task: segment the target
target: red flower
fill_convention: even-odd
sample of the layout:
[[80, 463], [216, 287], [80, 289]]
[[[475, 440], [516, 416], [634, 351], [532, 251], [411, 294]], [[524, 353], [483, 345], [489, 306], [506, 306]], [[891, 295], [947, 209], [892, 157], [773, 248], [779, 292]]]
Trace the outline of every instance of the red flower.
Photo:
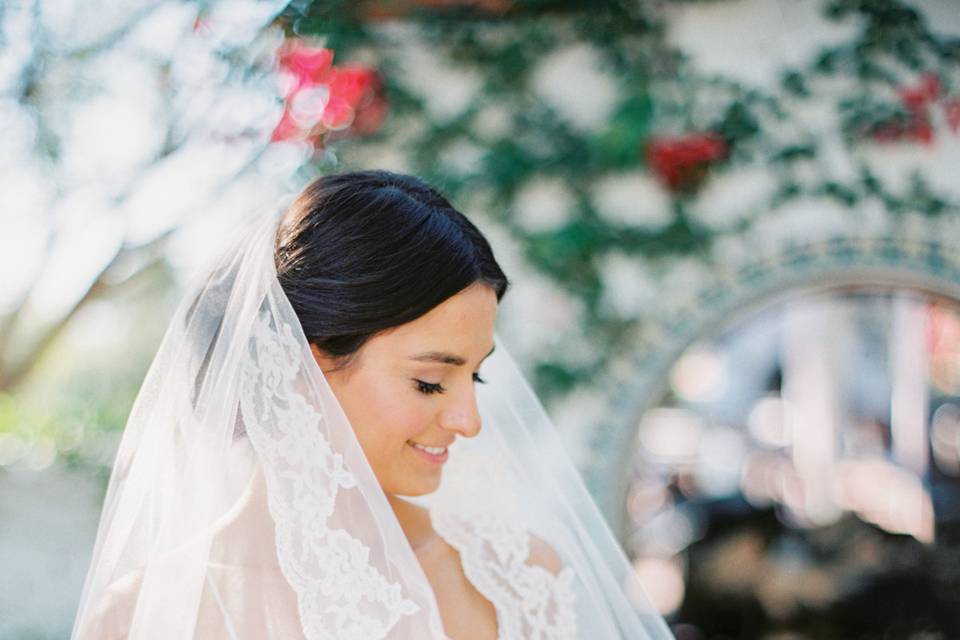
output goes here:
[[[929, 145], [934, 142], [935, 131], [932, 123], [930, 109], [942, 96], [943, 89], [939, 77], [931, 72], [921, 76], [918, 83], [913, 86], [901, 88], [897, 92], [907, 113], [894, 116], [884, 121], [874, 123], [865, 128], [865, 135], [877, 142], [885, 143], [911, 141]], [[955, 133], [960, 132], [960, 98], [953, 98], [943, 103], [944, 114], [947, 126]]]
[[294, 82], [288, 93], [288, 98], [305, 86], [313, 86], [325, 83], [332, 69], [333, 51], [325, 48], [314, 48], [303, 45], [300, 41], [292, 40], [285, 43], [278, 53], [279, 64], [282, 69], [293, 76]]
[[934, 130], [930, 117], [930, 106], [940, 97], [942, 89], [939, 77], [931, 72], [922, 75], [915, 85], [901, 88], [897, 90], [901, 103], [908, 113], [895, 116], [885, 121], [875, 123], [867, 129], [867, 135], [876, 142], [889, 143], [909, 141], [931, 144], [934, 140]]
[[907, 141], [919, 142], [928, 145], [934, 142], [934, 129], [926, 114], [910, 116], [906, 118], [900, 117], [876, 124], [869, 130], [869, 135], [875, 142], [884, 143], [893, 143]]
[[727, 156], [728, 147], [724, 139], [715, 133], [693, 133], [677, 137], [665, 137], [653, 138], [649, 143], [647, 149], [647, 162], [653, 172], [666, 187], [673, 191], [688, 191], [697, 188], [706, 175], [709, 166]]
[[925, 113], [928, 106], [940, 96], [941, 90], [941, 84], [937, 74], [928, 73], [921, 76], [919, 83], [915, 86], [902, 88], [898, 90], [901, 101], [905, 108], [914, 113]]
[[358, 105], [371, 94], [377, 83], [377, 73], [371, 69], [364, 67], [354, 65], [337, 68], [333, 79], [329, 83], [331, 94], [336, 95], [352, 105]]
[[378, 92], [370, 103], [358, 110], [355, 114], [353, 122], [349, 131], [359, 136], [369, 135], [376, 132], [380, 127], [386, 116], [388, 108], [388, 104]]
[[356, 112], [370, 103], [379, 84], [376, 72], [367, 68], [354, 66], [336, 69], [329, 85], [330, 97], [321, 119], [322, 123], [330, 129], [341, 129], [351, 125], [354, 120]]
[[297, 138], [301, 133], [301, 128], [290, 112], [288, 105], [284, 110], [283, 115], [273, 131], [270, 138], [272, 142], [289, 140]]
[[934, 133], [932, 125], [928, 119], [918, 119], [912, 120], [907, 132], [907, 137], [927, 145], [932, 144], [934, 140]]
[[372, 133], [378, 129], [386, 113], [386, 103], [382, 97], [381, 84], [378, 74], [372, 69], [357, 65], [334, 67], [332, 50], [305, 46], [299, 41], [293, 40], [285, 43], [278, 52], [279, 67], [293, 78], [291, 86], [286, 90], [284, 112], [271, 137], [272, 141], [297, 139], [304, 140], [315, 146], [322, 146], [329, 133], [338, 131], [362, 135]]
[[955, 98], [944, 103], [944, 108], [947, 125], [953, 133], [960, 133], [960, 98]]

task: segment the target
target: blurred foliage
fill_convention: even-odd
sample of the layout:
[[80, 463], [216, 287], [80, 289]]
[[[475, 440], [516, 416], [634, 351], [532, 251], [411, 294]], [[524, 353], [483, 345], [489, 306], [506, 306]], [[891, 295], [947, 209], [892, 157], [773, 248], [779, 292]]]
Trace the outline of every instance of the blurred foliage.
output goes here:
[[[713, 253], [718, 238], [744, 232], [760, 219], [798, 199], [825, 198], [852, 212], [861, 204], [878, 202], [893, 218], [915, 211], [935, 218], [958, 212], [958, 205], [917, 173], [905, 192], [890, 188], [860, 157], [861, 147], [873, 145], [924, 146], [949, 130], [933, 128], [929, 121], [960, 112], [960, 39], [934, 34], [916, 9], [901, 0], [831, 0], [823, 4], [826, 19], [860, 25], [848, 41], [821, 50], [808, 65], [783, 70], [779, 84], [763, 90], [728, 78], [701, 74], [666, 38], [663, 5], [615, 1], [529, 0], [356, 2], [293, 0], [275, 21], [289, 39], [304, 39], [334, 51], [337, 65], [363, 64], [375, 68], [390, 110], [382, 127], [358, 137], [333, 137], [315, 155], [309, 174], [364, 162], [363, 150], [387, 147], [403, 152], [413, 172], [438, 185], [462, 206], [479, 208], [516, 239], [525, 260], [577, 304], [577, 320], [553, 343], [589, 345], [586, 349], [548, 349], [533, 355], [534, 386], [548, 402], [579, 386], [601, 385], [612, 357], [644, 348], [638, 338], [650, 322], [645, 313], [661, 313], [681, 323], [682, 292], [664, 283], [659, 308], [625, 314], [607, 303], [623, 284], [609, 281], [603, 260], [614, 254], [667, 270], [683, 259], [708, 271], [717, 267]], [[141, 373], [96, 384], [80, 374], [51, 400], [31, 401], [30, 384], [16, 400], [4, 383], [0, 455], [43, 461], [49, 441], [66, 460], [103, 460], [93, 451], [71, 449], [73, 423], [84, 424], [85, 436], [120, 430]], [[536, 75], [546, 61], [579, 46], [595, 55], [595, 74], [614, 83], [616, 91], [610, 113], [596, 115], [593, 126], [575, 122], [536, 92]], [[702, 191], [737, 167], [763, 167], [776, 186], [767, 200], [746, 204], [743, 219], [728, 229], [711, 228], [693, 213]], [[606, 178], [637, 173], [649, 175], [666, 195], [666, 224], [643, 225], [606, 216], [590, 193]], [[438, 115], [430, 100], [442, 87], [418, 86], [405, 51], [413, 42], [457, 73], [477, 79], [478, 89], [462, 110]], [[517, 196], [536, 180], [560, 181], [574, 196], [569, 217], [532, 227], [517, 213]], [[856, 172], [837, 176], [823, 160], [824, 148], [840, 139]], [[836, 115], [840, 130], [815, 130], [800, 114], [812, 105], [825, 106]], [[492, 113], [503, 121], [491, 131], [479, 124]], [[243, 71], [251, 56], [226, 56]], [[571, 100], [582, 90], [571, 77]], [[144, 265], [159, 257], [149, 246]], [[88, 298], [104, 295], [95, 284]]]
[[[612, 1], [594, 3], [538, 0], [471, 2], [338, 2], [301, 0], [290, 4], [279, 20], [289, 37], [313, 38], [334, 50], [339, 61], [360, 57], [382, 74], [391, 111], [384, 128], [372, 137], [343, 144], [343, 158], [351, 158], [351, 148], [390, 142], [408, 153], [413, 170], [464, 204], [480, 196], [488, 212], [518, 239], [530, 264], [583, 304], [582, 330], [592, 347], [592, 362], [564, 360], [563, 353], [546, 354], [536, 367], [537, 390], [549, 399], [595, 379], [609, 355], [628, 349], [642, 318], [623, 318], [602, 304], [604, 279], [600, 271], [601, 257], [613, 251], [653, 261], [689, 257], [708, 265], [716, 232], [687, 215], [689, 205], [716, 169], [763, 165], [778, 186], [768, 201], [757, 203], [740, 228], [795, 199], [824, 197], [852, 210], [865, 201], [879, 200], [892, 216], [908, 210], [935, 216], [960, 210], [957, 204], [917, 177], [912, 192], [899, 195], [882, 183], [858, 157], [858, 147], [871, 144], [928, 145], [934, 132], [926, 123], [932, 110], [947, 109], [960, 90], [960, 40], [933, 34], [919, 12], [901, 0], [834, 0], [824, 4], [827, 19], [861, 24], [850, 41], [824, 49], [810, 65], [784, 70], [780, 84], [766, 91], [697, 72], [665, 38], [661, 4]], [[618, 93], [612, 114], [596, 129], [578, 127], [537, 96], [531, 86], [537, 66], [558, 51], [583, 44], [599, 55], [598, 73], [615, 80]], [[604, 177], [631, 170], [645, 171], [657, 178], [672, 197], [672, 223], [650, 230], [607, 220], [586, 195]], [[480, 88], [462, 112], [441, 119], [431, 112], [428, 93], [443, 90], [434, 86], [415, 92], [405, 80], [411, 71], [400, 52], [402, 39], [413, 38], [453, 69], [479, 78]], [[527, 229], [513, 209], [516, 195], [535, 178], [559, 178], [577, 197], [574, 217], [548, 229]], [[652, 144], [667, 148], [695, 135], [717, 136], [727, 148], [722, 157], [672, 153], [656, 166], [649, 163]], [[825, 143], [834, 143], [839, 134], [857, 171], [851, 179], [836, 176], [820, 161]], [[810, 129], [799, 113], [810, 103], [825, 104], [839, 116], [842, 131]], [[939, 90], [919, 107], [911, 107], [904, 96], [919, 73], [937, 80]], [[505, 111], [508, 121], [504, 131], [491, 137], [478, 129], [477, 122], [489, 108]], [[667, 172], [687, 170], [671, 163], [687, 163], [699, 172], [695, 181], [671, 181]], [[475, 150], [479, 159], [466, 167], [448, 160], [464, 148]], [[337, 164], [336, 157], [329, 152], [316, 158], [321, 170]], [[798, 178], [801, 166], [815, 165], [813, 180]], [[387, 18], [401, 18], [406, 29], [399, 33]]]
[[265, 28], [283, 1], [102, 3], [41, 1], [0, 5], [0, 30], [3, 34], [0, 123], [5, 142], [0, 158], [3, 199], [0, 226], [0, 474], [9, 463], [40, 469], [57, 457], [71, 464], [89, 464], [99, 472], [109, 467], [126, 414], [165, 323], [162, 304], [190, 260], [183, 248], [199, 240], [213, 253], [221, 233], [210, 234], [211, 220], [221, 217], [223, 231], [239, 219], [260, 193], [266, 207], [275, 177], [261, 167], [273, 112], [273, 60], [279, 32]]
[[0, 467], [16, 462], [30, 469], [43, 470], [55, 461], [69, 468], [81, 470], [90, 475], [106, 480], [113, 461], [117, 444], [144, 372], [140, 370], [105, 371], [100, 370], [95, 375], [85, 374], [72, 375], [42, 399], [33, 394], [0, 394]]

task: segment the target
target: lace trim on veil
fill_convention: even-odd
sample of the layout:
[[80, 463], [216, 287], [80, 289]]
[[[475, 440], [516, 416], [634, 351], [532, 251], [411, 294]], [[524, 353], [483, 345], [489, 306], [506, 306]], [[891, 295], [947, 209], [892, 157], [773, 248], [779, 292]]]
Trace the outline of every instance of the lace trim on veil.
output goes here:
[[289, 324], [272, 320], [268, 314], [260, 313], [254, 324], [244, 369], [240, 397], [247, 432], [261, 460], [268, 489], [268, 507], [275, 524], [278, 561], [283, 574], [296, 593], [303, 631], [308, 640], [383, 639], [404, 615], [411, 615], [420, 609], [416, 603], [403, 597], [400, 584], [389, 582], [369, 561], [370, 549], [346, 530], [328, 528], [327, 521], [333, 512], [339, 488], [349, 489], [357, 485], [354, 475], [344, 467], [342, 455], [333, 451], [323, 432], [324, 418], [296, 387], [303, 349]]
[[573, 587], [574, 573], [570, 567], [565, 567], [556, 575], [543, 567], [527, 563], [530, 536], [525, 530], [506, 526], [499, 517], [483, 518], [470, 522], [454, 515], [436, 510], [432, 513], [432, 522], [439, 535], [459, 552], [465, 574], [478, 591], [492, 603], [496, 609], [500, 640], [574, 640], [576, 636]]
[[[533, 537], [524, 524], [520, 514], [509, 506], [509, 469], [503, 464], [482, 474], [473, 475], [473, 479], [484, 478], [483, 486], [470, 478], [470, 473], [463, 470], [472, 463], [466, 461], [457, 473], [453, 468], [446, 471], [440, 498], [430, 509], [431, 521], [436, 532], [459, 553], [464, 573], [477, 590], [495, 606], [500, 640], [575, 640], [577, 636], [574, 587], [575, 573], [571, 567], [565, 566], [556, 573], [536, 563], [531, 554], [531, 539], [549, 549], [545, 542]], [[490, 484], [499, 484], [499, 491]]]

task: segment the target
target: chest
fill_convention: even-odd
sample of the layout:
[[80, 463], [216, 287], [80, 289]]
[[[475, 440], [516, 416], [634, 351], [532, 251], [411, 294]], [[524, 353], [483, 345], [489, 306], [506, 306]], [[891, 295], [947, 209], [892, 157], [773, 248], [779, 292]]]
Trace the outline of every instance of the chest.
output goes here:
[[418, 559], [434, 592], [446, 634], [453, 640], [498, 640], [498, 627], [495, 607], [474, 586], [465, 575], [458, 552], [440, 538], [417, 552]]

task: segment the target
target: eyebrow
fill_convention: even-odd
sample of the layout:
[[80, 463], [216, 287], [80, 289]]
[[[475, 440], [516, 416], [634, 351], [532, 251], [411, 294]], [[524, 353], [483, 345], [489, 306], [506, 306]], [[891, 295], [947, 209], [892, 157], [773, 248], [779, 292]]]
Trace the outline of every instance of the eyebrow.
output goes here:
[[[449, 364], [457, 366], [463, 366], [466, 362], [466, 358], [446, 352], [438, 351], [429, 351], [410, 356], [410, 359], [423, 362], [435, 362], [445, 364]], [[481, 361], [481, 362], [491, 355], [495, 350], [495, 345]]]

